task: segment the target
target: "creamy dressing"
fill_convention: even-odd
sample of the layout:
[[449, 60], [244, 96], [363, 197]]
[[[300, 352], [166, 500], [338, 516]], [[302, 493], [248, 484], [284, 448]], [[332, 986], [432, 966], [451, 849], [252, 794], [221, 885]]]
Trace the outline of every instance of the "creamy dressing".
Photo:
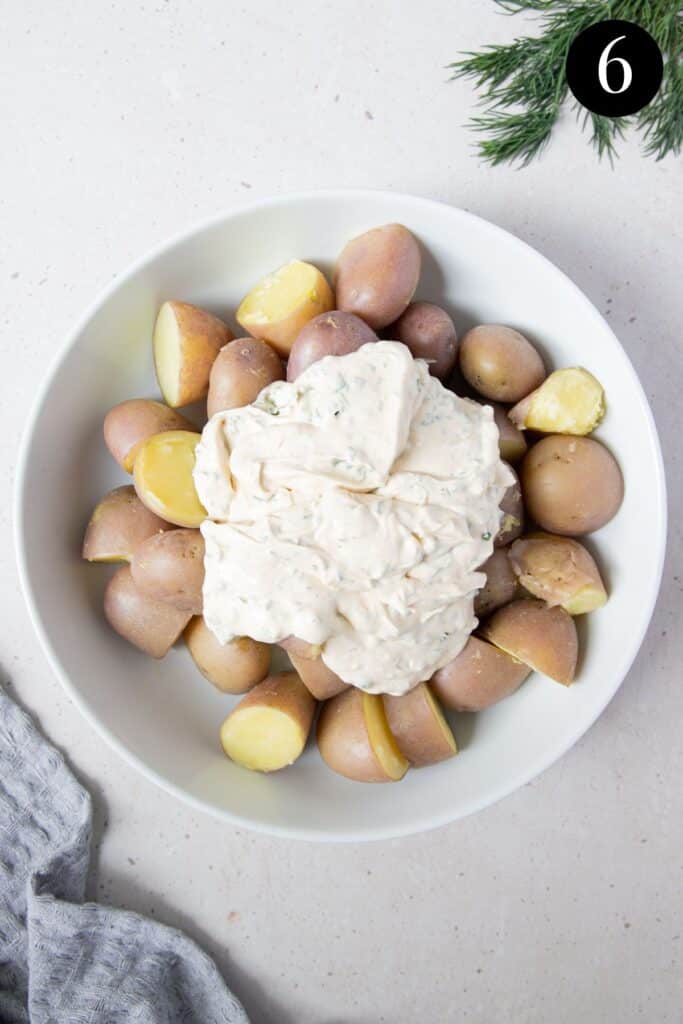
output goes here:
[[490, 556], [500, 520], [499, 502], [513, 478], [499, 458], [498, 435], [491, 409], [450, 393], [403, 344], [380, 340], [343, 357], [328, 356], [313, 364], [292, 383], [277, 382], [265, 388], [252, 405], [216, 414], [205, 427], [196, 454], [195, 485], [209, 517], [201, 527], [205, 542], [204, 620], [221, 643], [242, 635], [273, 643], [292, 635], [323, 647], [322, 660], [343, 679], [369, 692], [403, 694], [456, 656], [477, 624], [472, 600], [486, 578], [476, 569]]

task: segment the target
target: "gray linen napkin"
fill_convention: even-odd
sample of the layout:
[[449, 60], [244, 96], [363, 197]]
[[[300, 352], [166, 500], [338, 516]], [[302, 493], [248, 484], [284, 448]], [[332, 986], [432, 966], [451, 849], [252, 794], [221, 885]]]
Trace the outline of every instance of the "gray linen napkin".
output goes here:
[[0, 1022], [16, 1024], [147, 1024], [249, 1024], [242, 1006], [226, 987], [213, 961], [183, 933], [132, 913], [83, 902], [91, 837], [91, 805], [89, 795], [74, 778], [60, 754], [45, 741], [29, 718], [0, 688]]

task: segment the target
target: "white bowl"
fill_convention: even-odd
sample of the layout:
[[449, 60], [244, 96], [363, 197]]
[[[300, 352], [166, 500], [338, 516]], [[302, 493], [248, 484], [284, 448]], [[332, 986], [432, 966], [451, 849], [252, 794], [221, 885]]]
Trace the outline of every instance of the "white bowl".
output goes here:
[[[89, 721], [121, 754], [167, 790], [235, 824], [283, 836], [320, 840], [361, 840], [405, 835], [450, 822], [489, 804], [529, 781], [573, 745], [602, 711], [622, 681], [643, 639], [658, 592], [665, 544], [665, 484], [657, 434], [643, 390], [628, 359], [608, 325], [577, 287], [541, 255], [505, 231], [461, 210], [411, 196], [365, 191], [329, 191], [272, 198], [233, 211], [156, 250], [104, 292], [67, 340], [43, 386], [25, 435], [19, 466], [15, 522], [20, 575], [32, 617], [55, 673]], [[518, 327], [538, 344], [551, 366], [586, 365], [606, 386], [609, 410], [597, 434], [616, 454], [625, 477], [625, 500], [617, 518], [591, 538], [612, 593], [606, 607], [579, 624], [583, 651], [577, 683], [568, 689], [534, 673], [515, 695], [479, 716], [453, 716], [461, 754], [447, 763], [409, 773], [398, 786], [354, 784], [328, 771], [312, 742], [298, 764], [272, 777], [249, 773], [225, 759], [218, 744], [218, 727], [235, 700], [215, 692], [198, 675], [185, 649], [174, 649], [161, 663], [145, 657], [116, 636], [102, 619], [102, 593], [111, 569], [80, 561], [81, 534], [93, 506], [104, 491], [127, 480], [105, 451], [101, 426], [105, 411], [124, 398], [156, 394], [150, 342], [156, 310], [166, 297], [185, 299], [232, 317], [239, 299], [261, 275], [296, 256], [328, 268], [347, 239], [370, 227], [395, 220], [406, 224], [424, 244], [425, 264], [418, 296], [447, 306], [461, 331], [477, 322], [501, 322]]]

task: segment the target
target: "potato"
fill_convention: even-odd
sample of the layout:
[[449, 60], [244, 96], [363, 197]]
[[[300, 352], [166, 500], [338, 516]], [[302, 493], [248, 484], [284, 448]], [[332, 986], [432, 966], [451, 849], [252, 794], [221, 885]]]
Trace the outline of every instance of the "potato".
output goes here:
[[318, 658], [322, 651], [322, 646], [310, 643], [294, 636], [289, 636], [279, 641], [278, 645], [284, 649], [291, 658], [292, 654], [299, 658], [312, 660]]
[[524, 526], [524, 506], [519, 478], [514, 470], [508, 466], [516, 479], [506, 491], [499, 505], [502, 512], [501, 524], [498, 533], [494, 539], [494, 546], [498, 548], [509, 544], [521, 534]]
[[597, 566], [591, 554], [577, 540], [546, 534], [540, 534], [515, 541], [509, 551], [510, 564], [525, 589], [551, 606], [560, 605], [572, 615], [589, 612], [603, 606], [607, 600], [607, 594]]
[[366, 323], [354, 314], [334, 310], [316, 317], [303, 327], [292, 346], [287, 364], [287, 380], [293, 381], [310, 365], [328, 355], [341, 356], [355, 351], [365, 344], [378, 341], [377, 335]]
[[509, 418], [520, 430], [529, 429], [545, 433], [555, 433], [575, 435], [586, 435], [596, 427], [605, 414], [605, 395], [601, 383], [581, 366], [554, 371], [541, 385], [515, 405], [509, 412]]
[[411, 303], [388, 332], [392, 338], [401, 342], [408, 347], [415, 358], [423, 359], [428, 363], [430, 373], [442, 380], [446, 379], [453, 370], [457, 355], [457, 333], [450, 315], [439, 306], [428, 302], [419, 301]]
[[118, 570], [108, 583], [104, 598], [104, 613], [113, 629], [129, 642], [154, 658], [163, 658], [182, 633], [190, 618], [190, 613], [181, 611], [163, 601], [158, 601], [141, 591], [134, 582], [130, 567], [126, 565]]
[[409, 763], [400, 750], [388, 726], [383, 701], [380, 695], [366, 693], [353, 686], [323, 704], [317, 727], [317, 742], [321, 756], [330, 769], [354, 781], [382, 783], [401, 780], [408, 769]]
[[434, 764], [454, 756], [457, 752], [457, 746], [452, 731], [430, 689], [427, 683], [420, 683], [409, 692], [401, 696], [384, 695], [383, 700], [389, 728], [401, 752], [414, 768]]
[[494, 420], [499, 432], [499, 450], [501, 458], [509, 463], [515, 463], [521, 460], [527, 452], [527, 443], [521, 431], [511, 422], [505, 409], [498, 405], [493, 405]]
[[253, 338], [241, 338], [230, 342], [220, 351], [211, 369], [207, 402], [207, 413], [209, 418], [218, 412], [251, 404], [266, 386], [278, 380], [285, 379], [284, 367], [277, 353], [266, 342]]
[[342, 680], [326, 665], [321, 657], [312, 659], [297, 657], [294, 653], [289, 653], [289, 659], [306, 687], [317, 700], [326, 700], [337, 695], [348, 688], [348, 684]]
[[268, 677], [252, 689], [226, 718], [221, 728], [220, 739], [226, 755], [239, 764], [252, 770], [264, 772], [276, 771], [293, 763], [300, 755], [305, 747], [315, 711], [316, 702], [294, 671]]
[[333, 293], [323, 274], [313, 265], [297, 260], [292, 260], [260, 281], [241, 302], [236, 315], [237, 322], [251, 335], [269, 342], [281, 356], [286, 357], [303, 326], [319, 314], [329, 311], [334, 307]]
[[246, 692], [265, 678], [270, 669], [270, 646], [247, 637], [239, 637], [225, 644], [221, 644], [210, 630], [201, 615], [192, 619], [185, 630], [184, 639], [193, 659], [203, 676], [222, 692], [232, 694], [241, 694]]
[[188, 431], [167, 431], [153, 436], [141, 445], [136, 456], [134, 467], [134, 481], [137, 494], [146, 507], [170, 523], [186, 527], [198, 527], [206, 517], [206, 513], [197, 496], [192, 475], [195, 462], [195, 448], [201, 437], [199, 433]]
[[517, 578], [509, 559], [507, 549], [498, 548], [478, 570], [486, 574], [486, 582], [483, 588], [479, 591], [474, 600], [474, 611], [478, 618], [482, 618], [515, 598], [519, 590]]
[[180, 414], [162, 403], [146, 399], [131, 399], [114, 406], [105, 417], [103, 427], [105, 443], [115, 460], [127, 473], [132, 474], [135, 456], [141, 444], [155, 434], [171, 430], [195, 430], [194, 426]]
[[488, 708], [516, 691], [530, 673], [530, 667], [477, 636], [470, 636], [463, 650], [451, 661], [435, 673], [430, 682], [431, 689], [445, 705], [453, 710], [474, 712]]
[[525, 502], [528, 513], [542, 529], [558, 534], [578, 536], [595, 531], [611, 520], [617, 512], [623, 499], [623, 480], [617, 461], [602, 444], [591, 438], [562, 435], [548, 435], [530, 449], [522, 464], [521, 479]]
[[570, 685], [574, 678], [578, 654], [578, 642], [575, 624], [570, 614], [560, 607], [549, 607], [541, 601], [522, 599], [513, 602], [498, 610], [484, 625], [481, 631], [485, 638], [503, 651], [534, 669], [565, 685]]
[[475, 327], [467, 332], [461, 342], [459, 356], [460, 368], [466, 380], [479, 393], [490, 399], [502, 402], [517, 402], [542, 383], [545, 377], [545, 368], [540, 355], [530, 342], [518, 331], [503, 325], [487, 324]]
[[208, 390], [211, 367], [221, 348], [233, 339], [233, 334], [220, 319], [205, 311], [187, 303], [175, 301], [165, 301], [160, 308], [154, 329], [153, 347], [156, 376], [164, 399], [170, 407], [184, 406], [205, 397]]
[[169, 525], [144, 506], [130, 484], [111, 490], [95, 507], [85, 532], [81, 557], [92, 562], [109, 562], [130, 561], [137, 547], [148, 539], [169, 529]]
[[388, 224], [368, 231], [347, 243], [337, 261], [334, 281], [339, 309], [359, 316], [375, 330], [385, 327], [400, 317], [412, 299], [418, 283], [421, 267], [421, 254], [416, 238], [401, 224]]
[[172, 529], [151, 537], [136, 549], [131, 561], [131, 571], [137, 587], [144, 593], [160, 601], [164, 601], [183, 611], [188, 611], [195, 615], [202, 614], [202, 589], [204, 577], [204, 540], [197, 529]]

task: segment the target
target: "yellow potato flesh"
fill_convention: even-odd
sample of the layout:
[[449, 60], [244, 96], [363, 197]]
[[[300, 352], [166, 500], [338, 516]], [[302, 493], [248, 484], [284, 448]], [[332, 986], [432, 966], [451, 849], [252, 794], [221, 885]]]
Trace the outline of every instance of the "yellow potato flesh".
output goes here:
[[528, 429], [549, 433], [571, 434], [581, 436], [590, 433], [603, 418], [605, 411], [605, 399], [603, 387], [594, 376], [580, 366], [554, 371], [530, 397], [529, 407], [524, 420], [524, 426]]
[[390, 779], [397, 781], [403, 777], [408, 769], [409, 763], [401, 753], [395, 740], [389, 729], [383, 702], [381, 696], [373, 694], [363, 694], [363, 709], [365, 722], [371, 747], [381, 767]]
[[196, 446], [200, 439], [200, 434], [188, 431], [168, 431], [153, 436], [141, 446], [136, 456], [134, 467], [134, 479], [136, 491], [142, 502], [152, 511], [168, 522], [189, 528], [198, 527], [206, 517], [206, 511], [200, 502], [194, 486], [193, 475]]
[[236, 709], [225, 721], [221, 729], [221, 743], [226, 754], [235, 762], [249, 769], [264, 772], [276, 771], [293, 763], [300, 755], [307, 740], [296, 720], [284, 711], [271, 706], [253, 706], [242, 709]]
[[293, 260], [267, 276], [254, 287], [243, 300], [237, 311], [236, 318], [240, 325], [251, 334], [269, 341], [281, 352], [288, 352], [295, 338], [306, 323], [314, 317], [333, 308], [333, 296], [329, 285], [320, 271], [311, 264], [297, 260]]
[[570, 598], [564, 601], [562, 606], [572, 616], [588, 613], [604, 606], [607, 601], [607, 594], [604, 588], [591, 584], [584, 587]]
[[172, 303], [167, 302], [162, 305], [157, 318], [154, 333], [154, 353], [157, 378], [162, 394], [169, 405], [173, 406], [177, 404], [181, 371], [181, 354], [182, 342], [178, 322]]

